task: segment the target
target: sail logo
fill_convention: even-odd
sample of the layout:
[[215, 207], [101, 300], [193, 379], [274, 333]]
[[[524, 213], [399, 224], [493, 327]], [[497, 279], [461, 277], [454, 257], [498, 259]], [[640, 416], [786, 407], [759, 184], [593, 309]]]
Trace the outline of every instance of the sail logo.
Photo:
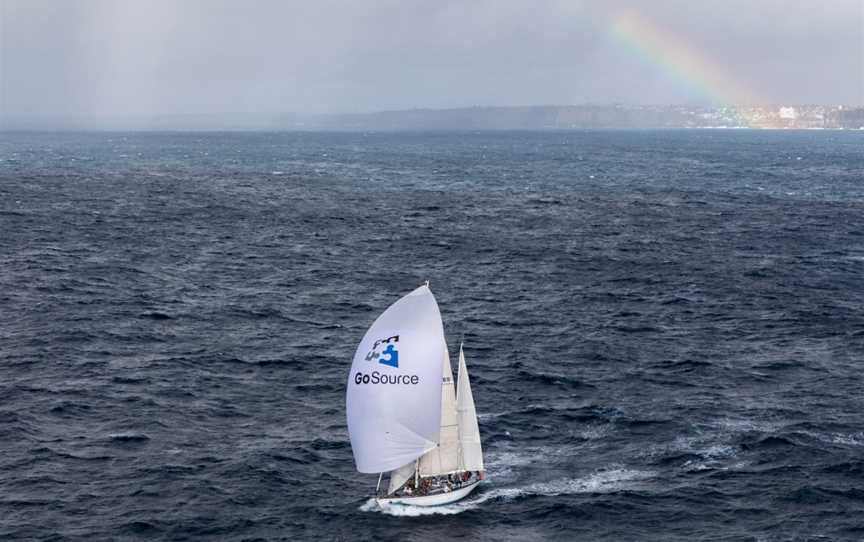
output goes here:
[[[367, 354], [364, 359], [367, 361], [372, 361], [376, 360], [381, 364], [396, 368], [399, 368], [399, 353], [396, 347], [400, 337], [396, 335], [383, 339], [379, 339], [375, 341], [372, 348]], [[379, 352], [379, 347], [384, 347], [383, 351]]]
[[373, 370], [369, 375], [358, 371], [353, 378], [356, 385], [371, 384], [415, 385], [420, 381], [419, 375], [407, 375], [399, 374], [395, 375], [389, 374], [383, 374]]

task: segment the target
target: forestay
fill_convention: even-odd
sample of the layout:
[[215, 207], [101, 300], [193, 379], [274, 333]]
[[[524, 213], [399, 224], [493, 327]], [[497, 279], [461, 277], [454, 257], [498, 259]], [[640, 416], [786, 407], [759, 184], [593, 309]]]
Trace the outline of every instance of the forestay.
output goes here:
[[366, 474], [395, 470], [413, 461], [436, 446], [439, 432], [441, 413], [441, 359], [447, 353], [439, 308], [428, 286], [421, 286], [392, 305], [374, 322], [361, 341], [355, 354], [349, 377], [346, 401], [348, 428], [357, 470]]

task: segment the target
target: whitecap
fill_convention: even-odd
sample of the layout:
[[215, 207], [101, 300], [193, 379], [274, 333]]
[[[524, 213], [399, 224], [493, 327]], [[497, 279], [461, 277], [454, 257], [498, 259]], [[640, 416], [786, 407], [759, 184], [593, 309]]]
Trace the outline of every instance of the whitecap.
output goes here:
[[376, 512], [393, 516], [451, 515], [469, 511], [488, 501], [501, 500], [506, 501], [529, 496], [554, 496], [585, 493], [614, 493], [620, 491], [645, 488], [645, 482], [658, 476], [655, 472], [620, 468], [595, 472], [582, 478], [566, 478], [514, 487], [491, 487], [453, 504], [431, 507], [420, 507], [401, 505], [378, 505], [374, 498], [368, 499], [358, 510], [366, 512]]
[[834, 433], [830, 435], [830, 439], [832, 443], [838, 444], [855, 445], [864, 445], [864, 433], [859, 432], [850, 434]]
[[611, 432], [611, 426], [609, 423], [604, 425], [591, 425], [578, 433], [581, 438], [585, 440], [596, 440], [604, 438]]
[[844, 445], [859, 446], [864, 445], [864, 432], [850, 433], [846, 433], [832, 432], [826, 433], [807, 431], [801, 431], [801, 433], [827, 443]]
[[526, 466], [536, 461], [536, 455], [527, 454], [522, 454], [514, 452], [503, 451], [501, 452], [488, 452], [486, 458], [486, 467], [490, 477], [498, 481], [508, 482], [515, 477], [514, 471], [514, 467]]
[[588, 493], [609, 493], [629, 489], [634, 489], [641, 485], [640, 482], [656, 477], [656, 473], [651, 471], [633, 470], [622, 468], [596, 472], [588, 476], [580, 478], [555, 480], [548, 482], [532, 484], [526, 488], [528, 494], [551, 496], [565, 494]]
[[761, 420], [743, 419], [722, 419], [711, 424], [713, 426], [728, 430], [735, 433], [752, 431], [767, 432], [776, 432], [782, 425], [775, 422]]
[[738, 451], [737, 447], [728, 443], [729, 434], [705, 434], [694, 436], [680, 436], [667, 444], [652, 446], [639, 455], [654, 459], [658, 457], [683, 453], [697, 455], [705, 459], [711, 459], [715, 460], [728, 458], [736, 456]]
[[476, 504], [471, 501], [462, 501], [447, 505], [428, 507], [423, 507], [395, 504], [390, 504], [382, 506], [378, 504], [374, 498], [369, 498], [359, 509], [364, 512], [376, 512], [391, 516], [402, 517], [413, 517], [433, 515], [452, 515], [476, 508]]

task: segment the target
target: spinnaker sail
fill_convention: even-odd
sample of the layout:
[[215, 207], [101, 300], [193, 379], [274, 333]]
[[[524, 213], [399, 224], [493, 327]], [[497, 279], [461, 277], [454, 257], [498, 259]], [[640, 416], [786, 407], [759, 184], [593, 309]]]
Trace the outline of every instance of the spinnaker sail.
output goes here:
[[376, 319], [361, 341], [355, 354], [350, 372], [346, 397], [348, 429], [357, 470], [366, 473], [380, 473], [399, 469], [436, 447], [441, 427], [441, 388], [442, 358], [447, 355], [442, 323], [438, 305], [428, 286], [424, 285], [398, 300]]

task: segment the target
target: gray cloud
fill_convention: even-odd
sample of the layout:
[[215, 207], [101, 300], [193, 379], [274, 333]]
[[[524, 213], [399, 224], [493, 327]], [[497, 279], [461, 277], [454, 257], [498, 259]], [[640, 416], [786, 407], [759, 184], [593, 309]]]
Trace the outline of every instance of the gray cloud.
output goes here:
[[864, 1], [721, 0], [700, 2], [677, 0], [591, 2], [574, 0], [476, 1], [319, 1], [312, 2], [197, 0], [0, 0], [0, 112], [9, 115], [60, 115], [101, 116], [225, 112], [351, 112], [418, 107], [592, 103], [673, 103], [706, 101], [705, 90], [668, 70], [614, 37], [608, 28], [620, 10], [629, 9], [731, 74], [765, 100], [777, 103], [864, 103]]

